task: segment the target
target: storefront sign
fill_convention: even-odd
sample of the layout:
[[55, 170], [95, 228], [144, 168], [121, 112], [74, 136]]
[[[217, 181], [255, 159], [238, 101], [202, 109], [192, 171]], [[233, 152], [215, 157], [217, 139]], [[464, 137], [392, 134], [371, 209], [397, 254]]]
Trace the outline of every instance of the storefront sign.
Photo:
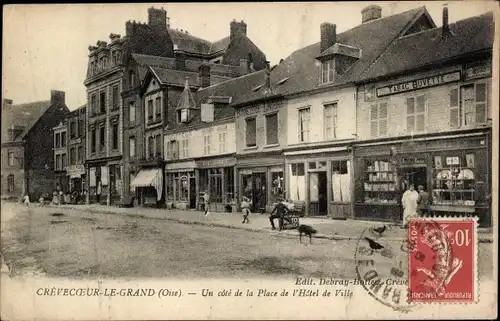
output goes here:
[[278, 102], [270, 102], [263, 104], [262, 104], [255, 106], [239, 109], [236, 110], [236, 117], [241, 117], [239, 116], [247, 117], [245, 116], [255, 115], [260, 113], [264, 113], [278, 109], [282, 106], [282, 102], [280, 101], [276, 101]]
[[425, 158], [411, 157], [403, 157], [401, 160], [401, 165], [407, 165], [422, 164], [426, 164], [426, 160]]
[[449, 165], [460, 165], [460, 161], [459, 157], [446, 157], [446, 164]]
[[441, 75], [424, 78], [411, 81], [388, 86], [377, 88], [377, 96], [380, 97], [410, 91], [431, 87], [448, 83], [458, 81], [460, 80], [461, 73], [462, 72], [458, 71], [453, 72]]
[[188, 131], [186, 132], [176, 133], [166, 136], [166, 141], [177, 140], [179, 140], [187, 138], [191, 136], [192, 135], [192, 131]]
[[193, 161], [187, 161], [189, 162], [170, 163], [168, 163], [165, 167], [166, 171], [172, 172], [172, 171], [176, 172], [179, 170], [191, 170], [197, 167], [196, 163]]
[[84, 165], [70, 165], [65, 168], [65, 169], [67, 173], [70, 178], [79, 178], [83, 175], [85, 174], [85, 169]]
[[202, 160], [198, 160], [197, 159], [196, 164], [198, 168], [213, 168], [228, 167], [233, 166], [237, 163], [234, 157], [225, 157], [227, 158], [208, 159]]
[[480, 62], [466, 65], [465, 72], [464, 74], [466, 79], [470, 79], [477, 78], [486, 77], [491, 75], [491, 62], [489, 61], [482, 61], [484, 62]]

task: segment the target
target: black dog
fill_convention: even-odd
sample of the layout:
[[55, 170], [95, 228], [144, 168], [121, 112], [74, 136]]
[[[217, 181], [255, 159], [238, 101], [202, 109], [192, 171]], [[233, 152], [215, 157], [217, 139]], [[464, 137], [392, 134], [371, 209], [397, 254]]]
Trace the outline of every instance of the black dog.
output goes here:
[[311, 226], [302, 224], [298, 226], [299, 236], [300, 243], [302, 243], [301, 239], [302, 235], [303, 234], [308, 235], [310, 239], [310, 244], [312, 244], [312, 234], [316, 234], [318, 232]]

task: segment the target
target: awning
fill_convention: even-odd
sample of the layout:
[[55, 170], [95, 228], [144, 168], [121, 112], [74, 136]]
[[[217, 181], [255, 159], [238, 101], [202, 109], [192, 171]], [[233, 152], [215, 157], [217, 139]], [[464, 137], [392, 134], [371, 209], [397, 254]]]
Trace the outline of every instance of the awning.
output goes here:
[[163, 187], [163, 177], [161, 169], [143, 169], [145, 170], [140, 170], [136, 177], [135, 177], [131, 183], [131, 187], [144, 187], [151, 186], [155, 188], [157, 192], [157, 200], [159, 201], [161, 198]]

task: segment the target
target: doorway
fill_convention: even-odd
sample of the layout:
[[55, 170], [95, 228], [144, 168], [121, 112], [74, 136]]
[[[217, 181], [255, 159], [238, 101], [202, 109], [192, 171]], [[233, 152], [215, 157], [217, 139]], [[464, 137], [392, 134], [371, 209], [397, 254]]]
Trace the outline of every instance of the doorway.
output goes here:
[[190, 200], [189, 204], [189, 208], [194, 209], [192, 208], [196, 208], [196, 202], [197, 198], [196, 191], [196, 186], [195, 177], [191, 177], [189, 183], [189, 190], [190, 188], [189, 195], [189, 200]]
[[409, 187], [412, 183], [417, 191], [418, 186], [422, 185], [427, 190], [427, 166], [419, 166], [417, 167], [404, 167], [401, 169], [403, 182], [402, 183], [402, 192], [406, 191]]
[[262, 213], [265, 211], [265, 207], [267, 203], [266, 179], [266, 173], [259, 172], [261, 173], [253, 173], [252, 177], [253, 183], [252, 212], [257, 213]]
[[309, 211], [311, 215], [327, 215], [328, 211], [327, 182], [327, 175], [326, 171], [320, 171], [316, 172], [309, 172]]

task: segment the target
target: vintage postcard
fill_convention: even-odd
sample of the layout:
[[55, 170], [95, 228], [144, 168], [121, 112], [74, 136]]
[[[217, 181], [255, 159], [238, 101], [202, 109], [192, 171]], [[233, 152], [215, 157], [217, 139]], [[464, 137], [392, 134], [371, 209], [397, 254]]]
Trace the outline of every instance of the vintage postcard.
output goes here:
[[499, 7], [494, 1], [404, 2], [169, 3], [4, 5], [3, 10], [1, 178], [1, 320], [76, 320], [263, 319], [286, 320], [337, 319], [495, 319], [498, 313], [498, 98]]

